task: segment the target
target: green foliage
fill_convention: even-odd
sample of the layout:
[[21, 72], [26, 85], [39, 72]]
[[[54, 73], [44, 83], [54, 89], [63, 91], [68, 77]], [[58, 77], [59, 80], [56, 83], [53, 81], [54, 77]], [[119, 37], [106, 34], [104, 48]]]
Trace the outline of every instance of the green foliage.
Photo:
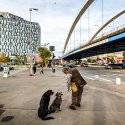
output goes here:
[[[13, 54], [12, 56], [13, 56], [17, 57], [13, 60], [15, 64], [20, 64], [21, 59], [20, 55]], [[12, 60], [11, 59], [11, 61], [12, 61]]]
[[92, 63], [94, 63], [98, 61], [95, 59], [89, 58], [88, 57], [87, 62]]
[[92, 63], [97, 61], [94, 59], [88, 58], [87, 61], [88, 62]]
[[24, 63], [27, 63], [27, 59], [26, 55], [23, 56], [24, 60]]
[[91, 59], [89, 58], [88, 57], [87, 62], [91, 62]]
[[45, 64], [47, 60], [49, 60], [47, 59], [51, 57], [51, 53], [47, 48], [42, 47], [38, 48], [38, 50], [39, 54], [42, 59]]
[[4, 54], [0, 54], [0, 62], [6, 63], [9, 62], [10, 58], [9, 60], [9, 57]]
[[92, 59], [91, 61], [92, 63], [96, 63], [98, 61], [96, 59]]

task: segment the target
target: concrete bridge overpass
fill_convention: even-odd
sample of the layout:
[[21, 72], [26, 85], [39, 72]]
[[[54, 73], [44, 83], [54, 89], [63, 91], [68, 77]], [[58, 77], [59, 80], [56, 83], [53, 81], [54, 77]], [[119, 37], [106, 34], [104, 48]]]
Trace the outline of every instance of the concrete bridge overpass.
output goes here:
[[100, 36], [96, 38], [91, 42], [89, 42], [89, 43], [78, 48], [77, 48], [69, 53], [68, 53], [61, 58], [66, 59], [78, 59], [94, 56], [102, 54], [115, 52], [124, 51], [125, 49], [125, 25], [121, 25], [123, 26], [120, 26], [115, 29], [114, 30], [107, 33], [103, 34]]
[[[75, 49], [75, 44], [74, 45], [74, 49], [71, 50], [67, 52], [64, 51], [69, 47], [67, 47], [73, 33], [75, 34], [75, 28], [78, 22], [87, 9], [89, 9], [90, 6], [93, 2], [96, 2], [93, 0], [87, 0], [87, 1], [83, 7], [78, 14], [73, 23], [70, 29], [66, 40], [65, 43], [63, 51], [64, 56], [63, 54], [62, 58], [65, 59], [79, 59], [94, 56], [102, 54], [110, 53], [115, 52], [124, 51], [125, 49], [125, 25], [120, 26], [113, 29], [111, 32], [106, 33], [101, 32], [103, 31], [103, 29], [116, 19], [125, 13], [125, 9], [124, 9], [115, 15], [113, 15], [104, 25], [102, 22], [102, 25], [96, 33], [89, 39], [88, 40], [86, 44], [83, 44], [76, 48]], [[104, 33], [99, 36], [98, 35], [100, 32]], [[102, 9], [103, 7], [103, 0], [102, 1]], [[75, 43], [75, 35], [74, 36], [74, 43]], [[89, 27], [89, 24], [90, 23], [88, 23], [88, 28]], [[88, 11], [88, 16], [89, 14], [89, 10]], [[90, 22], [89, 21], [89, 17], [88, 20], [88, 22]]]

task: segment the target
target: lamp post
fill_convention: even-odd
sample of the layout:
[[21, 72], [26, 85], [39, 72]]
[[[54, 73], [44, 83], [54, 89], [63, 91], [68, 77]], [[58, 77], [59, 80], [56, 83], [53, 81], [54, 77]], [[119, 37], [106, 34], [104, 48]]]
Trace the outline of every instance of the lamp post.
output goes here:
[[90, 17], [89, 8], [88, 11], [88, 42], [90, 39]]
[[10, 47], [10, 51], [11, 49], [9, 56], [10, 60], [9, 64], [10, 62], [10, 66], [12, 62], [11, 62], [12, 50], [13, 50], [12, 47], [13, 43], [11, 42], [9, 43]]
[[29, 9], [30, 13], [30, 74], [32, 77], [33, 73], [32, 66], [33, 68], [32, 61], [32, 44], [31, 31], [31, 13], [34, 9], [34, 11], [38, 11], [38, 9], [36, 8], [31, 8]]
[[104, 15], [103, 10], [103, 0], [102, 1], [102, 27], [103, 25], [103, 13]]
[[44, 43], [43, 47], [44, 46], [46, 49], [48, 44], [49, 46], [49, 43]]
[[[96, 27], [96, 31], [97, 30], [101, 27], [97, 24], [93, 25]], [[95, 40], [97, 40], [97, 37], [95, 37]]]
[[99, 27], [99, 25], [94, 25], [95, 27]]

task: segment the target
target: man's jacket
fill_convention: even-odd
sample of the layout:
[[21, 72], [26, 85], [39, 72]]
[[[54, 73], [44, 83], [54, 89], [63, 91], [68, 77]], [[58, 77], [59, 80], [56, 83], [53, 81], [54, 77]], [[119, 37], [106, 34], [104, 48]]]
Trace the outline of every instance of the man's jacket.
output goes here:
[[82, 87], [88, 83], [83, 79], [83, 78], [77, 69], [73, 68], [71, 68], [70, 70], [69, 68], [69, 73], [72, 74], [71, 82], [75, 82], [78, 87]]

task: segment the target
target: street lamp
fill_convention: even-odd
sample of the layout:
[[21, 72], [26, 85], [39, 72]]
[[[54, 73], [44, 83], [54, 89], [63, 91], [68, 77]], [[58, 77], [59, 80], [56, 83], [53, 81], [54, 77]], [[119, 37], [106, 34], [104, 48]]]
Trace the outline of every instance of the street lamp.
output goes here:
[[49, 43], [44, 43], [44, 44], [39, 47], [42, 47], [47, 48], [47, 45], [49, 45]]
[[44, 43], [43, 47], [44, 46], [46, 49], [48, 44], [49, 46], [49, 43]]
[[9, 56], [10, 62], [9, 60], [10, 66], [12, 62], [11, 61], [12, 51], [13, 49], [12, 48], [13, 44], [10, 40], [9, 47], [10, 45], [10, 50], [11, 50], [9, 54]]
[[31, 8], [29, 9], [30, 13], [30, 74], [32, 77], [33, 73], [32, 66], [33, 68], [32, 61], [32, 44], [31, 31], [31, 13], [34, 9], [34, 11], [38, 11], [38, 9], [36, 8]]
[[94, 25], [95, 27], [99, 27], [99, 25]]

